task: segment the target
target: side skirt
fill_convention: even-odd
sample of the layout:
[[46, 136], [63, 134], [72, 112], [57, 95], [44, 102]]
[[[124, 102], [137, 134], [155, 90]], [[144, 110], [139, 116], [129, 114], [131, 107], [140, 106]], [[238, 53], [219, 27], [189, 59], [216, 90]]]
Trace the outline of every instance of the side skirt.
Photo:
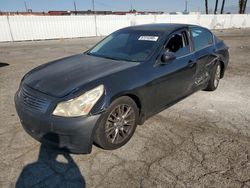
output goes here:
[[179, 102], [191, 95], [205, 88], [205, 84], [201, 86], [195, 90], [194, 90], [191, 92], [190, 92], [184, 96], [170, 103], [156, 111], [146, 115], [142, 113], [141, 117], [140, 118], [139, 125], [143, 125], [146, 120], [155, 115], [165, 110]]

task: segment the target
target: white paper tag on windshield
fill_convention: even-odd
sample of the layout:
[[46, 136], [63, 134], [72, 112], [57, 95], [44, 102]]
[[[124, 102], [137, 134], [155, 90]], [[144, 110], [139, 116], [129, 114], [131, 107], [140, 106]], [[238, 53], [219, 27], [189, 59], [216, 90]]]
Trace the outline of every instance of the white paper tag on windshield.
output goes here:
[[157, 41], [158, 40], [158, 36], [140, 36], [138, 40], [151, 41]]

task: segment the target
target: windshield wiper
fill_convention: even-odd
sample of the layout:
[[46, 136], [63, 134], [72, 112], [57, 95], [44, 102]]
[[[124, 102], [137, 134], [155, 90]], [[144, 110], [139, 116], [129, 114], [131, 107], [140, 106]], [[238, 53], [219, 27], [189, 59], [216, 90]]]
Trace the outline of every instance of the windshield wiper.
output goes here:
[[111, 57], [97, 54], [88, 52], [87, 55], [92, 55], [93, 56], [100, 57], [113, 60], [117, 60], [122, 61], [121, 59]]
[[131, 59], [120, 59], [123, 61], [134, 62], [138, 62], [138, 61]]
[[101, 55], [93, 53], [91, 53], [89, 52], [85, 54], [92, 56], [100, 57], [113, 60], [122, 61], [135, 62], [139, 62], [137, 61], [124, 58], [120, 58], [119, 60], [119, 58], [109, 57], [110, 56]]
[[107, 56], [100, 56], [107, 59], [108, 59], [121, 61], [121, 59], [119, 59]]

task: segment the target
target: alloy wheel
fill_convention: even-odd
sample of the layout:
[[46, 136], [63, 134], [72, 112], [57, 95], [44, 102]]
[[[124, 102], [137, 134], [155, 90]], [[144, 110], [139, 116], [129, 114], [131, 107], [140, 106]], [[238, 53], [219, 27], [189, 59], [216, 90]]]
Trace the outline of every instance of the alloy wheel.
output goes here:
[[120, 104], [113, 109], [109, 115], [105, 125], [105, 130], [106, 136], [109, 142], [113, 144], [119, 144], [123, 142], [131, 133], [133, 129], [133, 126], [135, 126], [136, 115], [134, 109], [130, 106], [126, 104]]
[[216, 88], [218, 86], [220, 78], [221, 72], [221, 68], [219, 64], [216, 69], [214, 81], [214, 87]]

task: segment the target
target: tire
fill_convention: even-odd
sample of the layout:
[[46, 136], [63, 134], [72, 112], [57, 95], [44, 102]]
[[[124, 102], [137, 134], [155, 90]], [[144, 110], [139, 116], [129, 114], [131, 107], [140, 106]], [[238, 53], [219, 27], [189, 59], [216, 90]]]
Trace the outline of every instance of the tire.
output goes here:
[[139, 113], [136, 103], [129, 97], [125, 96], [123, 96], [113, 101], [106, 111], [106, 112], [101, 115], [100, 119], [99, 124], [95, 132], [94, 139], [95, 144], [106, 150], [111, 150], [119, 148], [126, 144], [130, 139], [133, 135], [137, 126]]
[[219, 84], [221, 73], [221, 64], [218, 62], [217, 62], [211, 72], [211, 77], [205, 90], [208, 91], [212, 91], [216, 90]]

